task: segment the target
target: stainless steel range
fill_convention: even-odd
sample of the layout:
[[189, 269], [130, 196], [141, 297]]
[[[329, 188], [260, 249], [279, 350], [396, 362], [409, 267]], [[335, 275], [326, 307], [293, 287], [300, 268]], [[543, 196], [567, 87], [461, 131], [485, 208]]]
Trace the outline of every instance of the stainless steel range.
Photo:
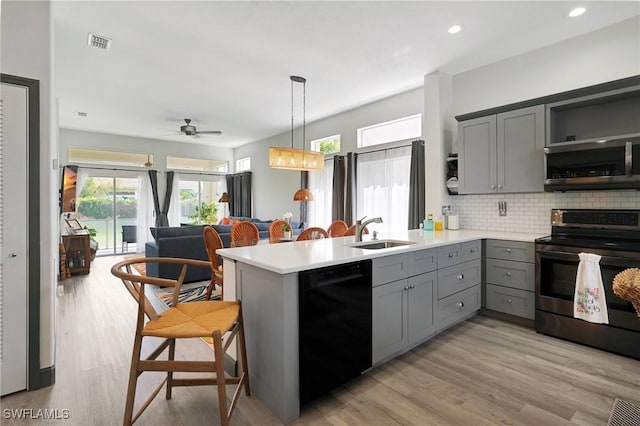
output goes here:
[[[640, 320], [631, 303], [616, 296], [612, 288], [615, 275], [628, 268], [640, 268], [640, 210], [551, 210], [552, 235], [536, 240], [536, 304], [535, 327], [538, 332], [640, 359]], [[609, 318], [609, 325], [596, 324], [573, 318], [573, 302], [576, 277], [579, 261], [578, 254], [583, 252], [601, 255], [600, 266], [605, 292]]]

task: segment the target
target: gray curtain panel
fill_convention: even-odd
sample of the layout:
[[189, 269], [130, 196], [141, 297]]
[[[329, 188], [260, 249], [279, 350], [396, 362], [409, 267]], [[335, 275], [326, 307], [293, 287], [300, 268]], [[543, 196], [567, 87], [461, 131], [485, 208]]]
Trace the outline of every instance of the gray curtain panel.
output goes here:
[[356, 219], [357, 197], [356, 199], [357, 177], [357, 160], [358, 154], [350, 151], [347, 155], [346, 176], [346, 187], [345, 202], [344, 221], [349, 225], [353, 225]]
[[156, 214], [155, 223], [156, 227], [168, 226], [168, 221], [166, 215], [164, 215], [164, 222], [162, 219], [162, 212], [160, 208], [158, 191], [157, 170], [149, 170], [150, 183], [151, 183], [154, 206], [155, 216]]
[[230, 216], [247, 217], [252, 217], [252, 172], [243, 172], [226, 176], [227, 184], [227, 192], [230, 198], [229, 207], [229, 212]]
[[[308, 224], [308, 201], [300, 201], [300, 221], [302, 224], [303, 229], [306, 229]], [[309, 180], [308, 176], [309, 172], [307, 171], [301, 171], [301, 175], [300, 188], [308, 189], [308, 184]]]
[[172, 190], [174, 177], [174, 171], [168, 171], [166, 176], [166, 188], [163, 205], [162, 209], [159, 216], [158, 216], [161, 222], [166, 224], [162, 226], [169, 226], [168, 215], [171, 199]]
[[333, 159], [334, 163], [332, 190], [332, 220], [344, 220], [345, 212], [345, 189], [346, 181], [345, 183], [346, 173], [345, 167], [346, 165], [345, 156], [335, 155]]
[[409, 204], [408, 229], [417, 229], [422, 221], [425, 217], [425, 144], [424, 140], [416, 140], [412, 142], [409, 190]]

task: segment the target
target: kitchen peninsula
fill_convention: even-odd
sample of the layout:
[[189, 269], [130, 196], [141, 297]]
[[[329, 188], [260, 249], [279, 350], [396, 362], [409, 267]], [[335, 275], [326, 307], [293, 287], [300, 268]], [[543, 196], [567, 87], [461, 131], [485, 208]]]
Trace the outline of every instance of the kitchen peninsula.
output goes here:
[[[301, 357], [301, 280], [312, 270], [330, 271], [342, 265], [365, 265], [370, 271], [370, 311], [371, 358], [367, 366], [376, 366], [428, 340], [441, 331], [474, 315], [481, 308], [481, 240], [486, 238], [530, 242], [541, 235], [479, 231], [433, 231], [413, 230], [393, 233], [379, 240], [392, 247], [376, 248], [362, 248], [375, 241], [355, 242], [353, 237], [345, 237], [218, 250], [224, 261], [225, 299], [240, 299], [242, 304], [252, 392], [282, 421], [289, 422], [299, 417], [301, 404]], [[336, 333], [349, 333], [349, 330], [327, 327], [326, 332], [332, 340]], [[333, 298], [325, 309], [340, 309]], [[323, 361], [330, 369], [336, 361], [329, 357]]]

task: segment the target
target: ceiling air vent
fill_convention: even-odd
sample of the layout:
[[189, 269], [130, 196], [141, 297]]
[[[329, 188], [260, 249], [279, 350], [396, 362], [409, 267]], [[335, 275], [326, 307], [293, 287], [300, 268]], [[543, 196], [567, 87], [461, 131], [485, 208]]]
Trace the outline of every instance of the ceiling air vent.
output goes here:
[[108, 38], [90, 33], [88, 33], [88, 39], [87, 41], [88, 45], [106, 50], [110, 50], [112, 40]]

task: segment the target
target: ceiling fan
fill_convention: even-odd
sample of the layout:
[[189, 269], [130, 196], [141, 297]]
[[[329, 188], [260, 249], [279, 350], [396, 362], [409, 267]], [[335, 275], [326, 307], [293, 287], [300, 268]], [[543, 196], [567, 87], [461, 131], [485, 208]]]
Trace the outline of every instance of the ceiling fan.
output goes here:
[[195, 126], [190, 124], [192, 120], [189, 118], [185, 118], [184, 120], [186, 124], [180, 127], [180, 133], [190, 136], [196, 136], [202, 134], [211, 134], [220, 135], [223, 133], [218, 130], [202, 131], [198, 131]]

